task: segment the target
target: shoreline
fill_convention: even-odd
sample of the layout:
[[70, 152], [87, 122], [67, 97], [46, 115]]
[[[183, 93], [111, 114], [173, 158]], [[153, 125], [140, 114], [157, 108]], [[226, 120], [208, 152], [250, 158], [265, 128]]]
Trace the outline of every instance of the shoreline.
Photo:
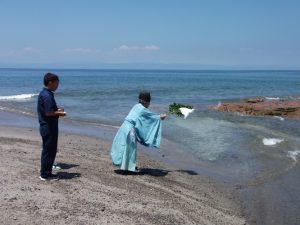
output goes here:
[[1, 160], [0, 169], [4, 175], [0, 179], [2, 189], [0, 196], [4, 200], [0, 207], [2, 224], [54, 224], [188, 224], [246, 224], [238, 206], [228, 190], [208, 178], [186, 170], [179, 170], [172, 166], [158, 161], [142, 153], [138, 153], [138, 164], [142, 171], [141, 175], [122, 175], [116, 172], [116, 168], [110, 163], [109, 152], [110, 142], [106, 140], [80, 135], [61, 132], [59, 139], [59, 152], [55, 161], [63, 167], [59, 174], [62, 180], [49, 182], [43, 182], [38, 179], [41, 140], [37, 129], [6, 126], [0, 125]]
[[[141, 146], [138, 147], [138, 167], [146, 169], [146, 173], [141, 176], [124, 176], [126, 177], [151, 177], [155, 179], [168, 179], [170, 175], [177, 180], [177, 178], [185, 182], [181, 183], [175, 183], [182, 189], [181, 193], [199, 190], [198, 195], [202, 197], [202, 191], [213, 200], [212, 205], [217, 206], [216, 199], [222, 199], [221, 203], [228, 202], [221, 208], [226, 209], [227, 205], [235, 210], [228, 210], [231, 212], [230, 217], [234, 215], [243, 223], [227, 222], [215, 222], [217, 215], [210, 215], [214, 222], [210, 219], [204, 221], [198, 220], [203, 224], [281, 224], [287, 221], [291, 224], [297, 224], [297, 214], [294, 209], [299, 209], [298, 203], [292, 203], [293, 207], [289, 206], [288, 202], [294, 202], [288, 190], [292, 191], [296, 200], [300, 197], [300, 193], [294, 192], [293, 187], [298, 186], [297, 182], [292, 180], [291, 173], [294, 177], [300, 169], [299, 165], [290, 172], [283, 172], [284, 176], [275, 176], [274, 178], [258, 179], [261, 182], [255, 183], [257, 174], [259, 176], [260, 172], [253, 160], [250, 161], [251, 165], [248, 169], [255, 175], [252, 177], [239, 177], [232, 178], [229, 169], [226, 173], [226, 163], [214, 163], [202, 161], [195, 165], [193, 156], [185, 152], [183, 159], [174, 157], [174, 153], [180, 147], [173, 143], [168, 139], [164, 139], [160, 150], [150, 150]], [[60, 122], [60, 138], [62, 137], [65, 143], [63, 149], [69, 149], [70, 157], [75, 149], [78, 159], [73, 160], [79, 162], [81, 158], [86, 161], [85, 158], [91, 152], [86, 149], [92, 150], [93, 160], [104, 157], [106, 166], [109, 170], [105, 169], [105, 181], [118, 175], [123, 179], [123, 176], [115, 172], [116, 168], [112, 166], [109, 156], [110, 145], [117, 130], [116, 128], [93, 123], [87, 123], [63, 118]], [[39, 145], [35, 157], [40, 157], [40, 153], [41, 139], [38, 133], [38, 123], [36, 118], [32, 115], [21, 114], [17, 112], [6, 111], [0, 110], [0, 127], [3, 135], [3, 130], [8, 130], [10, 134], [7, 138], [11, 140], [13, 145], [15, 137], [15, 133], [9, 131], [12, 129], [24, 131], [30, 134], [23, 138], [23, 142], [31, 141], [33, 138]], [[158, 223], [154, 221], [144, 223], [139, 221], [137, 223], [127, 220], [125, 221], [111, 222], [111, 224], [199, 224], [198, 223], [186, 221], [181, 223], [176, 220], [167, 222], [162, 220]], [[75, 176], [83, 174], [75, 169], [79, 167], [80, 163], [76, 163], [70, 178], [68, 174], [69, 169], [63, 171], [63, 176], [67, 176], [66, 180], [78, 179]], [[64, 161], [58, 161], [68, 168], [74, 164], [66, 163], [69, 159], [64, 156]], [[36, 169], [31, 171], [36, 174], [35, 179], [38, 178], [39, 162], [36, 160]], [[86, 221], [78, 224], [97, 224], [96, 222]], [[83, 149], [83, 152], [87, 153], [83, 159], [79, 148]], [[169, 183], [158, 183], [164, 187], [170, 187]], [[99, 152], [99, 147], [103, 144], [107, 147]], [[263, 162], [257, 158], [255, 161], [258, 165]], [[102, 221], [101, 224], [110, 224], [108, 221]], [[93, 167], [97, 169], [100, 165], [96, 163]], [[94, 145], [84, 145], [89, 142], [94, 143]], [[207, 182], [210, 186], [201, 187]], [[199, 213], [193, 209], [190, 209], [195, 214]], [[279, 181], [285, 182], [285, 185], [281, 185]], [[186, 190], [187, 185], [192, 189]], [[74, 220], [70, 224], [77, 224]], [[65, 140], [67, 138], [73, 140], [71, 141]], [[57, 159], [60, 160], [60, 152]], [[101, 174], [101, 170], [98, 170], [99, 174], [94, 176]], [[98, 183], [94, 179], [93, 184]], [[86, 166], [85, 172], [89, 171]], [[200, 203], [206, 203], [205, 201], [200, 201]], [[223, 171], [219, 175], [218, 171]], [[205, 204], [200, 207], [205, 208]]]

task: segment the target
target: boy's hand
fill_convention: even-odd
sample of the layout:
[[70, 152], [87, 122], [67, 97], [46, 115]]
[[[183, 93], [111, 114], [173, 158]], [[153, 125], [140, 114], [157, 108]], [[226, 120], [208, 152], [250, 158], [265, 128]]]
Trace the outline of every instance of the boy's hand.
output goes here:
[[59, 116], [66, 116], [66, 111], [65, 113], [64, 108], [60, 107], [59, 106], [58, 111]]
[[66, 112], [62, 111], [56, 111], [54, 112], [50, 112], [46, 113], [46, 116], [52, 117], [53, 116], [66, 116]]
[[58, 111], [59, 116], [66, 116], [66, 112], [62, 111]]
[[168, 116], [165, 114], [160, 114], [161, 121], [162, 120], [163, 120]]

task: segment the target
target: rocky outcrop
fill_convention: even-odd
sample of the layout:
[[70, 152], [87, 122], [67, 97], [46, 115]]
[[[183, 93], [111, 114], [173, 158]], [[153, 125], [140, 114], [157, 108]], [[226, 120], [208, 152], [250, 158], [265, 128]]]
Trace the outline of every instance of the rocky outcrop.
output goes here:
[[300, 119], [300, 98], [291, 100], [285, 99], [268, 100], [268, 99], [260, 97], [255, 98], [247, 99], [241, 102], [235, 103], [220, 103], [216, 106], [213, 107], [213, 109], [224, 112], [233, 112], [256, 116], [278, 116], [285, 117], [296, 118]]

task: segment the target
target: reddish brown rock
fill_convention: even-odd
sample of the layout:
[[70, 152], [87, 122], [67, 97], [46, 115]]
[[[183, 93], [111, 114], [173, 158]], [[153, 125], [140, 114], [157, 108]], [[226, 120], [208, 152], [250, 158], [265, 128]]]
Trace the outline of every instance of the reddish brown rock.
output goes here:
[[296, 118], [300, 119], [300, 100], [286, 100], [282, 99], [270, 101], [264, 98], [258, 97], [256, 98], [248, 99], [242, 102], [234, 103], [221, 103], [213, 107], [213, 109], [224, 112], [235, 112], [244, 114], [248, 115], [259, 116], [280, 116], [285, 117]]
[[247, 103], [255, 103], [264, 102], [265, 99], [262, 97], [258, 97], [254, 98], [251, 98], [246, 100]]

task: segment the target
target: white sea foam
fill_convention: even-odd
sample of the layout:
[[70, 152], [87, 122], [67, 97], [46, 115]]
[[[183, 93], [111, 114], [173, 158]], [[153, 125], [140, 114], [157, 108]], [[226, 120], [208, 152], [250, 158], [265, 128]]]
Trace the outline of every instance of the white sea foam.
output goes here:
[[298, 150], [294, 150], [296, 151], [288, 151], [287, 156], [288, 157], [295, 161], [296, 163], [297, 161], [297, 155], [300, 154], [300, 151]]
[[278, 97], [265, 97], [265, 99], [273, 101], [271, 100], [280, 100], [280, 98]]
[[0, 96], [0, 100], [5, 101], [24, 101], [28, 100], [33, 97], [39, 95], [37, 94], [22, 94], [18, 95], [4, 96]]
[[242, 117], [246, 117], [249, 116], [244, 113], [239, 112], [235, 112], [232, 114]]
[[274, 116], [274, 118], [276, 118], [282, 121], [286, 120], [282, 117], [278, 116]]
[[0, 110], [7, 110], [8, 108], [1, 106], [0, 105]]
[[267, 146], [271, 146], [275, 145], [284, 141], [284, 139], [269, 138], [263, 138], [262, 143], [263, 141], [263, 144]]

